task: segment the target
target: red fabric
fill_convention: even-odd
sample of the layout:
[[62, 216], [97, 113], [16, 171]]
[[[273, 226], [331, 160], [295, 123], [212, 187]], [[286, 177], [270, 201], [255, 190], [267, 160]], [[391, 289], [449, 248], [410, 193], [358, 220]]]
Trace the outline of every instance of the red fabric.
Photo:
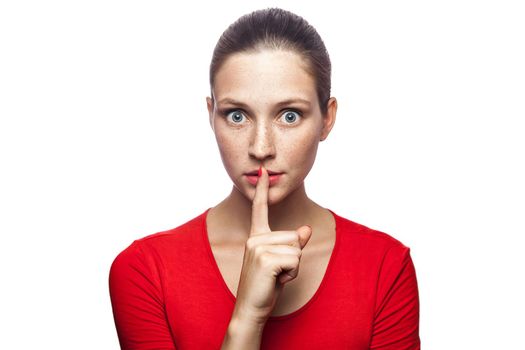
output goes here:
[[[419, 330], [419, 301], [416, 275], [409, 248], [387, 234], [361, 225], [339, 216], [331, 211], [336, 221], [336, 241], [325, 275], [317, 292], [302, 308], [288, 315], [268, 318], [264, 331], [260, 349], [420, 349]], [[235, 298], [221, 276], [210, 247], [205, 222], [207, 211], [176, 228], [138, 239], [118, 255], [112, 264], [109, 276], [110, 293], [117, 332], [122, 349], [220, 349], [234, 306]]]

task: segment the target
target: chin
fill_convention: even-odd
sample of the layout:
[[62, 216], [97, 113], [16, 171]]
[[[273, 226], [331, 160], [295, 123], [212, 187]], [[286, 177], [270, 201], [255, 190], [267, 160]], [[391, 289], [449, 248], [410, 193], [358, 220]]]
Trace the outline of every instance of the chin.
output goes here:
[[272, 192], [270, 188], [270, 192], [268, 198], [268, 206], [271, 206], [279, 203], [286, 197], [283, 197], [281, 193], [275, 193], [275, 191]]
[[[270, 186], [268, 196], [268, 206], [274, 205], [282, 201], [285, 197], [280, 189], [271, 187]], [[253, 201], [255, 194], [255, 187], [249, 186], [244, 187], [244, 184], [240, 186], [234, 183], [234, 186], [239, 193], [250, 202], [254, 202]]]

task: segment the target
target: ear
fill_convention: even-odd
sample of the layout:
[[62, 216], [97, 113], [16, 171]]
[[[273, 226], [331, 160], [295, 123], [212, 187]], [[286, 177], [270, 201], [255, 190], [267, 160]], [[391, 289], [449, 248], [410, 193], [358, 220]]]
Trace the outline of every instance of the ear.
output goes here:
[[209, 115], [209, 123], [212, 129], [213, 130], [214, 130], [213, 121], [213, 113], [214, 103], [212, 98], [210, 97], [206, 97], [208, 113]]
[[337, 110], [337, 101], [335, 97], [332, 97], [328, 100], [327, 105], [327, 111], [325, 115], [323, 117], [323, 126], [320, 137], [320, 141], [324, 141], [328, 136], [335, 123]]

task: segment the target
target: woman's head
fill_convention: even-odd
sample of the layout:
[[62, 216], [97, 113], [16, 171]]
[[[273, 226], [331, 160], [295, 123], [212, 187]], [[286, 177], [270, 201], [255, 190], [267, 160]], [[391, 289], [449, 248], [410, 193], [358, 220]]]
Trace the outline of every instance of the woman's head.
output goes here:
[[[311, 60], [305, 59], [305, 49], [299, 50], [279, 37], [276, 33], [283, 33], [296, 38], [305, 38], [306, 42], [311, 43], [307, 36], [299, 35], [297, 22], [300, 22], [297, 16], [281, 10], [271, 9], [242, 17], [246, 23], [240, 25], [243, 31], [267, 33], [266, 41], [258, 43], [254, 41], [254, 34], [247, 35], [255, 46], [234, 42], [232, 38], [245, 42], [246, 38], [232, 32], [237, 25], [230, 26], [227, 30], [230, 34], [222, 36], [219, 42], [224, 41], [229, 48], [243, 48], [239, 50], [222, 49], [219, 55], [216, 48], [211, 70], [212, 96], [207, 98], [210, 122], [216, 138], [223, 163], [236, 188], [248, 199], [253, 199], [255, 188], [252, 177], [246, 175], [255, 172], [262, 164], [267, 170], [282, 174], [277, 181], [271, 182], [268, 199], [270, 205], [279, 202], [301, 186], [314, 163], [319, 142], [327, 137], [334, 123], [337, 106], [336, 100], [328, 95], [324, 108], [320, 102], [318, 76], [312, 72]], [[286, 27], [285, 23], [291, 24], [292, 29]], [[258, 27], [250, 29], [248, 24]], [[257, 21], [247, 19], [253, 16]]]
[[323, 41], [313, 26], [301, 17], [288, 11], [277, 8], [271, 8], [252, 12], [241, 17], [227, 28], [219, 39], [214, 50], [210, 67], [210, 83], [213, 98], [213, 89], [217, 72], [227, 59], [233, 54], [247, 52], [259, 52], [265, 50], [277, 50], [290, 51], [299, 55], [306, 63], [305, 68], [314, 79], [320, 107], [323, 114], [327, 112], [327, 103], [330, 96], [331, 84], [331, 64], [329, 56]]

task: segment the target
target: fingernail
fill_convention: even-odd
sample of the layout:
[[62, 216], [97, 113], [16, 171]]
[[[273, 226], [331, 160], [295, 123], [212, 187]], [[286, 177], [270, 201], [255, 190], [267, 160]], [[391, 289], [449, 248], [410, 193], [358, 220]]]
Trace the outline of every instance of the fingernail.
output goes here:
[[258, 171], [258, 177], [261, 177], [262, 173], [262, 165], [261, 165]]

